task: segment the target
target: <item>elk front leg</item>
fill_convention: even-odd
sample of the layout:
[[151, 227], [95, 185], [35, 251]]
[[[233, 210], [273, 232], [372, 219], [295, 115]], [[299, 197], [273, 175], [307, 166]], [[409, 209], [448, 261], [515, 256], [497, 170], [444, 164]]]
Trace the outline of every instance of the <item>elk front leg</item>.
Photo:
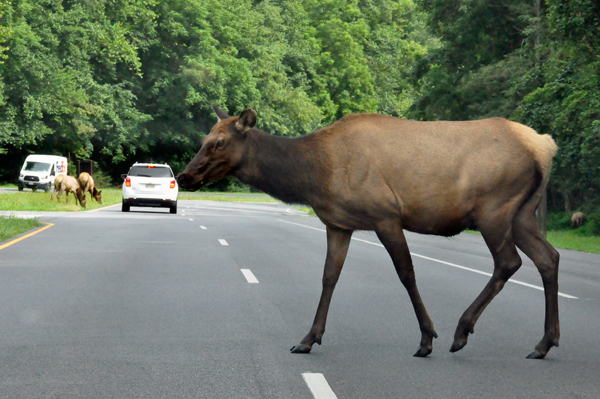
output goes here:
[[397, 220], [391, 220], [380, 224], [375, 232], [390, 255], [397, 273], [402, 283], [406, 288], [412, 303], [419, 325], [422, 336], [419, 350], [413, 355], [416, 357], [425, 357], [432, 352], [432, 344], [433, 338], [437, 338], [437, 333], [423, 303], [418, 290], [412, 261], [407, 243], [400, 224]]
[[324, 333], [327, 315], [330, 303], [335, 286], [339, 278], [347, 253], [353, 231], [337, 229], [327, 226], [327, 254], [322, 282], [323, 286], [321, 297], [313, 324], [309, 332], [302, 340], [300, 344], [291, 348], [291, 353], [309, 353], [314, 343], [321, 344], [321, 340]]

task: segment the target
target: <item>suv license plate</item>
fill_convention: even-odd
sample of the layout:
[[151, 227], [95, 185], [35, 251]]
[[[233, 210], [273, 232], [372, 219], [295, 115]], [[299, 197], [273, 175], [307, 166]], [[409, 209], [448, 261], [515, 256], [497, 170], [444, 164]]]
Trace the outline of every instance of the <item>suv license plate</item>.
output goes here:
[[155, 185], [153, 184], [146, 184], [146, 188], [151, 189], [155, 187]]

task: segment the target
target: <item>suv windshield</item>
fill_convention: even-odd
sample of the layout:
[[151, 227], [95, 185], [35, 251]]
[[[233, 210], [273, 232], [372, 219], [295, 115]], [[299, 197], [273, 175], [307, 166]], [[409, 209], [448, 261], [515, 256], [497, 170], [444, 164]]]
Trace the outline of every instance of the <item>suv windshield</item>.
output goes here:
[[162, 167], [154, 166], [150, 167], [145, 165], [143, 166], [133, 166], [129, 172], [129, 176], [152, 177], [174, 177], [169, 167]]
[[45, 163], [28, 161], [23, 169], [23, 170], [28, 171], [40, 172], [44, 172], [48, 171], [50, 167], [50, 163]]

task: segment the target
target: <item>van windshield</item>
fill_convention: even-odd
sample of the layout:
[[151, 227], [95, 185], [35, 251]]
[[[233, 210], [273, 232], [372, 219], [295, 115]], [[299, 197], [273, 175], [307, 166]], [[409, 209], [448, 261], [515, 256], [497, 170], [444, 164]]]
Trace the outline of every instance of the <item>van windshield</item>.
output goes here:
[[129, 172], [129, 176], [152, 177], [173, 177], [173, 175], [170, 168], [166, 167], [150, 166], [133, 166]]
[[27, 161], [23, 170], [27, 171], [40, 172], [45, 172], [49, 170], [51, 164], [47, 163], [37, 162]]

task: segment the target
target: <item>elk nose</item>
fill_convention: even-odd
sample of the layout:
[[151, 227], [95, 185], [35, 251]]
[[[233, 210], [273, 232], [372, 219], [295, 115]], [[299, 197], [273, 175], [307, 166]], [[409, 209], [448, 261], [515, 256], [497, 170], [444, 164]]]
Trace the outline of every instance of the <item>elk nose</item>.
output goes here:
[[191, 177], [189, 173], [184, 172], [176, 176], [175, 178], [177, 182], [182, 188], [186, 186], [186, 184], [190, 177]]

